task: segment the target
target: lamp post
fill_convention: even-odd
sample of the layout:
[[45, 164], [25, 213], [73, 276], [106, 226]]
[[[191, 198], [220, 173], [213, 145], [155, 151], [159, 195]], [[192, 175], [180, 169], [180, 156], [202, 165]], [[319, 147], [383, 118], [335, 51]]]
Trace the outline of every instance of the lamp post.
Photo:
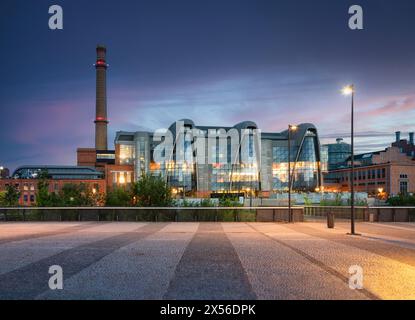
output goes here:
[[289, 222], [293, 221], [292, 215], [291, 204], [291, 193], [292, 187], [291, 168], [291, 131], [295, 131], [297, 130], [297, 126], [293, 125], [289, 125], [288, 128], [288, 218]]
[[350, 182], [351, 204], [351, 230], [350, 235], [358, 235], [355, 231], [355, 204], [354, 197], [355, 199], [354, 188], [354, 176], [355, 178], [354, 169], [354, 97], [355, 89], [353, 84], [347, 86], [342, 89], [342, 93], [345, 95], [351, 95], [351, 171]]

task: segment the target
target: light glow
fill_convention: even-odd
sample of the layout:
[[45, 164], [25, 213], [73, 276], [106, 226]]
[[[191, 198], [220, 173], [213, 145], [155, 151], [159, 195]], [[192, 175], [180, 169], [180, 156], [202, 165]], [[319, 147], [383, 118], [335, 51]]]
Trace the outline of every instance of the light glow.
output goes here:
[[345, 95], [349, 95], [353, 93], [354, 91], [354, 86], [352, 85], [348, 85], [342, 88], [342, 94]]

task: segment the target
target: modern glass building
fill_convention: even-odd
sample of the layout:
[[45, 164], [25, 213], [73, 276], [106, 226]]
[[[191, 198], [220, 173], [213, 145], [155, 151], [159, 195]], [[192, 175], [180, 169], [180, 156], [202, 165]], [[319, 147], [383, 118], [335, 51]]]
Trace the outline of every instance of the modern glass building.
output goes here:
[[116, 154], [116, 165], [130, 165], [133, 169], [133, 179], [138, 180], [143, 173], [163, 176], [175, 192], [198, 196], [210, 196], [224, 193], [251, 194], [268, 196], [272, 193], [284, 192], [288, 190], [288, 161], [290, 161], [293, 175], [293, 191], [313, 191], [322, 185], [322, 167], [319, 138], [316, 127], [308, 123], [299, 125], [290, 132], [290, 159], [288, 159], [288, 130], [278, 133], [262, 133], [254, 122], [248, 121], [242, 122], [232, 127], [196, 126], [192, 120], [184, 119], [173, 124], [167, 129], [155, 133], [143, 131], [133, 132], [118, 131], [115, 138]]
[[339, 168], [340, 166], [344, 166], [345, 161], [351, 156], [351, 145], [347, 143], [344, 142], [342, 138], [337, 138], [335, 143], [327, 144], [323, 146], [327, 149], [328, 157], [328, 170], [333, 170]]

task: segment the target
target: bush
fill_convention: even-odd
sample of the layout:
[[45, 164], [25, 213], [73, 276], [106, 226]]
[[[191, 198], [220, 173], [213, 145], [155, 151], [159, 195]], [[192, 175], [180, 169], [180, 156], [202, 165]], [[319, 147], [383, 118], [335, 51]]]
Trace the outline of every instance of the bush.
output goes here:
[[401, 195], [390, 197], [388, 198], [386, 202], [387, 203], [392, 206], [415, 206], [415, 196], [411, 195], [405, 195], [399, 194]]
[[132, 205], [132, 196], [131, 192], [130, 192], [124, 188], [118, 187], [120, 188], [115, 188], [111, 191], [107, 192], [106, 198], [105, 201], [106, 206], [119, 207], [127, 207]]
[[0, 193], [0, 204], [1, 206], [10, 207], [14, 207], [19, 205], [20, 192], [17, 189], [17, 188], [11, 185], [6, 186], [6, 191]]
[[132, 186], [132, 194], [135, 198], [138, 206], [147, 207], [165, 207], [173, 205], [173, 201], [170, 188], [164, 179], [160, 176], [156, 176], [145, 174], [143, 174], [138, 182], [134, 183]]

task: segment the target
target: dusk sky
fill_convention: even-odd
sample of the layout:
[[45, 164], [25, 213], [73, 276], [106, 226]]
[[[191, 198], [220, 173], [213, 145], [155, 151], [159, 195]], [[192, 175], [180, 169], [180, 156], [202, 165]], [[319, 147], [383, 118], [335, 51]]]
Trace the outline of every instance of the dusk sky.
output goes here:
[[[356, 110], [357, 152], [383, 149], [393, 141], [395, 130], [401, 130], [405, 139], [409, 131], [415, 131], [415, 0], [382, 1], [304, 0], [198, 0], [86, 1], [2, 0], [0, 4], [0, 164], [12, 169], [25, 164], [76, 164], [76, 147], [94, 147], [95, 85], [95, 48], [97, 44], [107, 45], [109, 137], [111, 149], [116, 131], [153, 130], [166, 127], [180, 118], [192, 118], [196, 124], [230, 126], [244, 120], [253, 120], [264, 131], [284, 131], [289, 123], [311, 122], [317, 126], [322, 143], [334, 141], [336, 137], [348, 137], [349, 127], [350, 98], [341, 95], [340, 88], [350, 82], [356, 85]], [[348, 7], [354, 4], [362, 5], [364, 12], [364, 30], [349, 30], [348, 25]], [[48, 27], [48, 7], [54, 4], [62, 5], [64, 14], [64, 29], [52, 31]]]

